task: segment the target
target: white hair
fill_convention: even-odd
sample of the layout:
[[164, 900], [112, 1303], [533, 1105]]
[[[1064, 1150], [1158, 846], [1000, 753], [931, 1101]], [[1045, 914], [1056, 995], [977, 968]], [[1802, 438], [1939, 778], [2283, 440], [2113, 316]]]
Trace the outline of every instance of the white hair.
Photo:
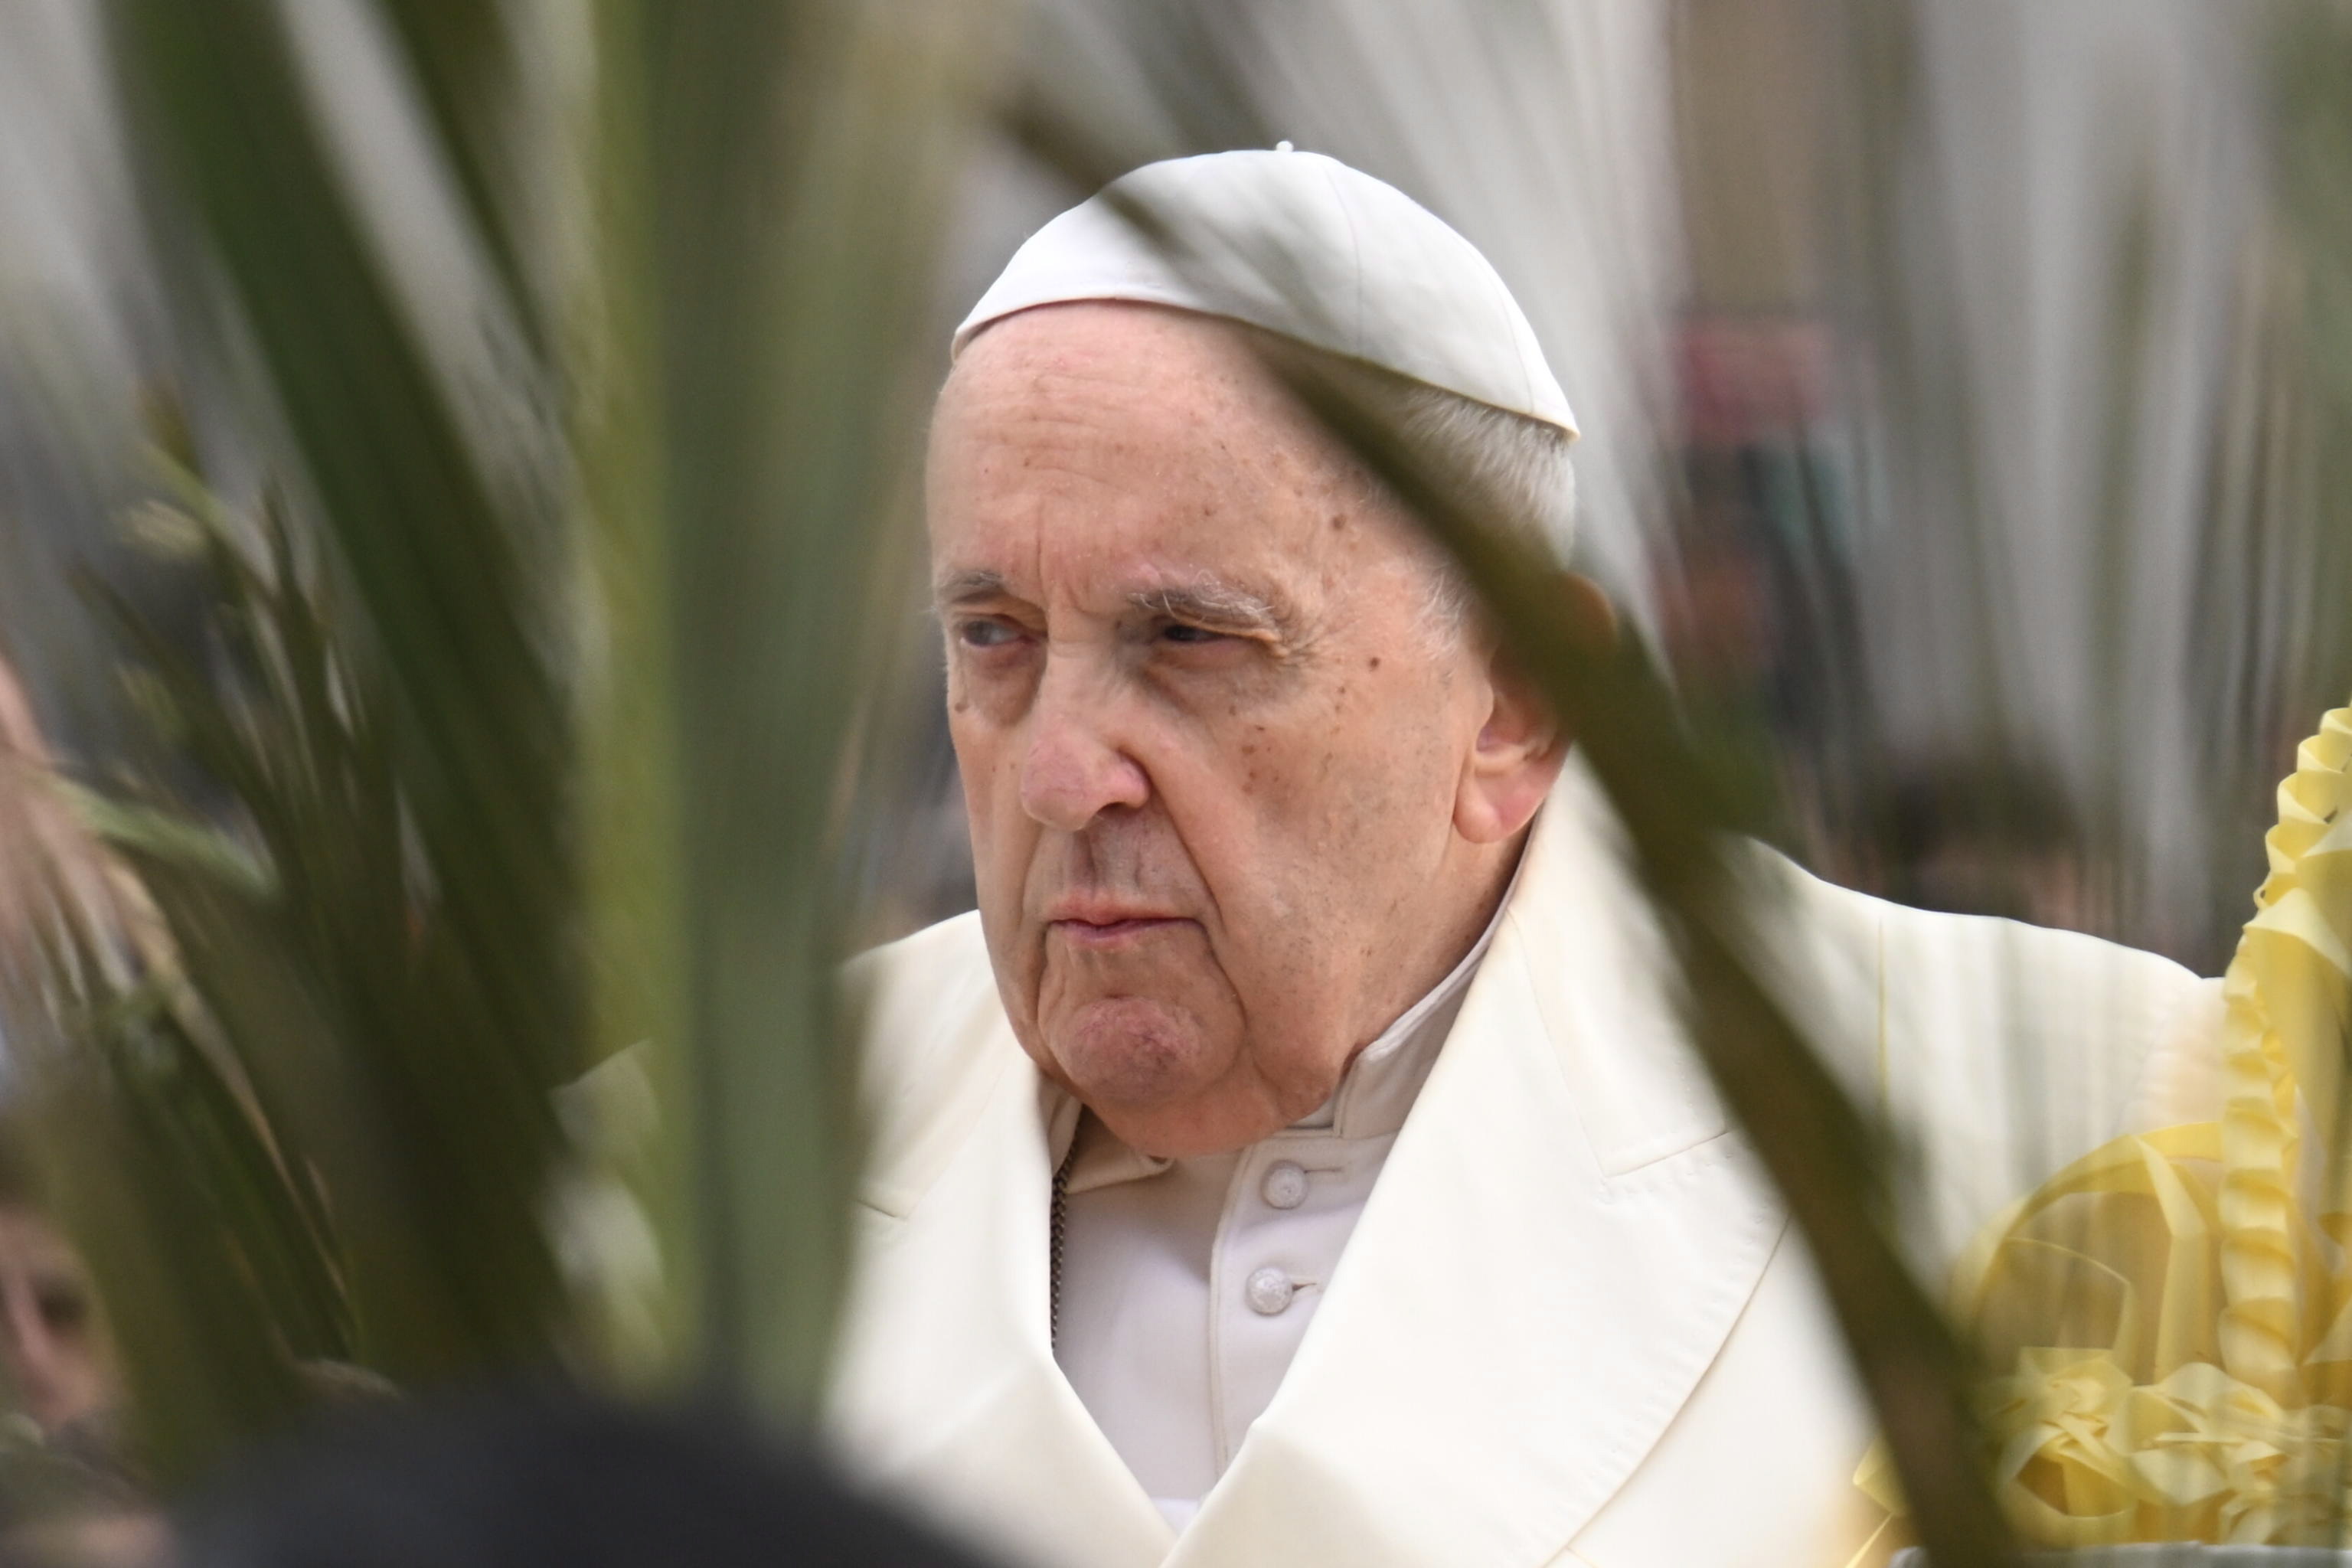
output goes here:
[[[1406, 407], [1400, 421], [1401, 435], [1424, 451], [1439, 471], [1487, 508], [1486, 521], [1539, 549], [1557, 566], [1566, 568], [1571, 557], [1575, 527], [1575, 479], [1570, 453], [1570, 437], [1559, 427], [1436, 387], [1414, 386], [1406, 395]], [[1468, 593], [1448, 563], [1454, 593]]]
[[[1306, 350], [1301, 356], [1314, 361], [1312, 374], [1333, 387], [1405, 444], [1432, 478], [1471, 506], [1480, 520], [1533, 547], [1563, 570], [1570, 561], [1574, 540], [1575, 487], [1568, 432], [1556, 426], [1320, 350]], [[1431, 610], [1437, 625], [1456, 629], [1469, 622], [1477, 601], [1452, 558], [1432, 542], [1433, 574]]]

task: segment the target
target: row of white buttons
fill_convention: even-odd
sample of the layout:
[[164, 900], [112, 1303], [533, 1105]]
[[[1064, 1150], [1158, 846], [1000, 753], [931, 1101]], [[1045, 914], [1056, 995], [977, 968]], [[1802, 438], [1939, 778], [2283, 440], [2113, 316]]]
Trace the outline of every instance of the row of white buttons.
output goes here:
[[[1254, 1311], [1264, 1316], [1276, 1316], [1286, 1310], [1297, 1294], [1297, 1285], [1283, 1270], [1270, 1266], [1257, 1269], [1249, 1276], [1244, 1286], [1244, 1300]], [[1280, 1161], [1270, 1166], [1263, 1178], [1261, 1192], [1264, 1201], [1274, 1209], [1288, 1211], [1297, 1208], [1307, 1198], [1308, 1188], [1307, 1172], [1295, 1162]]]

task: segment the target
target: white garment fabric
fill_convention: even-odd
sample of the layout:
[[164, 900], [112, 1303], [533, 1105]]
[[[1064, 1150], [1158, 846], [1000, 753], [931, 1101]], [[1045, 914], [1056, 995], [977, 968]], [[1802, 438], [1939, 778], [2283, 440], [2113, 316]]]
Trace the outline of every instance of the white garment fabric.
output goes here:
[[1067, 1182], [1056, 1359], [1081, 1401], [1172, 1528], [1182, 1531], [1276, 1393], [1305, 1335], [1405, 1118], [1437, 1058], [1501, 915], [1445, 978], [1357, 1056], [1330, 1100], [1294, 1125], [1240, 1152], [1173, 1161], [1136, 1152], [1089, 1115], [1075, 1123], [1077, 1152]]
[[[1042, 1568], [1770, 1568], [1848, 1563], [1885, 1516], [1853, 1482], [1874, 1430], [1809, 1261], [1687, 1041], [1675, 969], [1605, 805], [1571, 756], [1448, 1034], [1274, 1398], [1181, 1533], [1147, 1494], [1053, 1356], [1048, 1308], [1050, 1193], [1070, 1101], [1031, 1064], [1006, 1018], [978, 918], [966, 914], [860, 959], [850, 973], [866, 1026], [871, 1150], [824, 1429], [857, 1475], [1003, 1557]], [[2082, 935], [1904, 909], [1822, 883], [1759, 848], [1744, 882], [1762, 966], [1831, 1068], [1906, 1136], [1916, 1173], [1921, 1261], [1939, 1268], [2018, 1194], [2119, 1130], [2189, 1120], [2167, 1086], [2202, 1081], [2222, 1012], [2219, 984]]]
[[[1491, 263], [1458, 232], [1392, 186], [1328, 157], [1306, 152], [1243, 150], [1159, 162], [1133, 171], [1048, 224], [1024, 244], [955, 332], [951, 353], [994, 320], [1045, 304], [1093, 300], [1142, 301], [1234, 320], [1578, 434], [1575, 418], [1527, 319]], [[1163, 233], [1148, 238], [1129, 219], [1137, 208]]]

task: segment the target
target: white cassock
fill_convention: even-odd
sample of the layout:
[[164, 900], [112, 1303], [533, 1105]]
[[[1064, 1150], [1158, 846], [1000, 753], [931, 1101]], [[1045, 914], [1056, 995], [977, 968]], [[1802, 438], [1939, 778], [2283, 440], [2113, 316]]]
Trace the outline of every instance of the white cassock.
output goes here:
[[1172, 1526], [1185, 1527], [1280, 1388], [1396, 1140], [1454, 1023], [1465, 993], [1501, 920], [1501, 913], [1446, 977], [1360, 1053], [1329, 1101], [1284, 1131], [1235, 1152], [1171, 1162], [1134, 1152], [1069, 1101], [1049, 1135], [1058, 1151], [1078, 1142], [1066, 1179], [1066, 1205], [1055, 1347], [1056, 1360], [1097, 1426]]
[[[1486, 950], [1365, 1055], [1323, 1114], [1238, 1154], [1171, 1170], [1126, 1152], [1093, 1125], [1071, 1169], [1060, 1362], [1048, 1330], [1052, 1175], [1081, 1119], [1028, 1062], [1005, 1022], [975, 916], [948, 921], [860, 960], [854, 973], [868, 1001], [876, 1142], [830, 1417], [835, 1438], [861, 1472], [1013, 1561], [1055, 1568], [1840, 1568], [1879, 1521], [1851, 1480], [1872, 1434], [1802, 1247], [1686, 1044], [1663, 952], [1591, 785], [1573, 763], [1540, 816]], [[1759, 852], [1774, 984], [1851, 1084], [1909, 1131], [1921, 1176], [1915, 1251], [1939, 1264], [2008, 1201], [2123, 1127], [2163, 1124], [2204, 1105], [2220, 988], [2157, 956], [2002, 921], [1916, 912], [1827, 885]]]

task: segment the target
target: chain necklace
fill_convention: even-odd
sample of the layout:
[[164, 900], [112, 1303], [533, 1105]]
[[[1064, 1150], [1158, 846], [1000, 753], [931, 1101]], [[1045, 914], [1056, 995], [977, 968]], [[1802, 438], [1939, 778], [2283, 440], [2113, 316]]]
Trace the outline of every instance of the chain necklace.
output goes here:
[[1049, 1229], [1049, 1343], [1057, 1349], [1066, 1219], [1067, 1184], [1079, 1147], [1077, 1130], [1074, 1129], [1070, 1147], [1053, 1174]]

